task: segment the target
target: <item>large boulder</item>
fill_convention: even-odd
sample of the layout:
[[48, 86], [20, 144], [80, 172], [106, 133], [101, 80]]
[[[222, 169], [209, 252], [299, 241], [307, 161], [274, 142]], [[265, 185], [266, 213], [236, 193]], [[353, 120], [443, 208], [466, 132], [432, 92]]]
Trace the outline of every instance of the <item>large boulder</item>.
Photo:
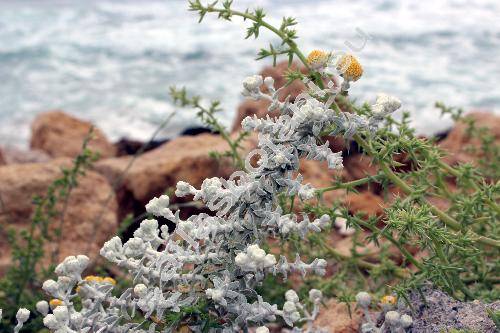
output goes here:
[[[445, 139], [440, 142], [439, 146], [445, 150], [448, 154], [443, 160], [451, 165], [459, 163], [469, 163], [476, 164], [478, 159], [479, 158], [484, 157], [481, 151], [481, 140], [477, 137], [473, 135], [470, 135], [468, 121], [464, 122], [458, 122], [447, 135]], [[473, 112], [466, 116], [466, 120], [474, 120], [474, 128], [484, 128], [488, 130], [488, 134], [491, 135], [492, 144], [498, 146], [500, 143], [500, 117], [492, 113], [482, 112]]]
[[[105, 178], [97, 173], [88, 170], [85, 175], [78, 177], [78, 186], [71, 191], [66, 206], [65, 202], [59, 202], [56, 206], [57, 212], [63, 212], [53, 219], [53, 223], [48, 228], [52, 231], [60, 226], [61, 216], [64, 216], [59, 256], [57, 262], [69, 255], [85, 254], [94, 259], [98, 258], [98, 252], [103, 243], [114, 235], [117, 229], [117, 204], [115, 199], [108, 200], [112, 189]], [[2, 274], [10, 263], [10, 252], [5, 233], [11, 228], [18, 231], [29, 228], [34, 210], [33, 197], [45, 195], [50, 184], [62, 176], [61, 167], [71, 168], [72, 163], [70, 159], [55, 159], [48, 163], [40, 163], [9, 165], [0, 167], [0, 204], [0, 240], [0, 274]], [[45, 244], [46, 265], [57, 244], [56, 240]]]
[[73, 158], [79, 155], [81, 151], [83, 142], [88, 135], [91, 128], [93, 127], [92, 138], [88, 144], [88, 148], [97, 153], [103, 158], [115, 156], [116, 149], [107, 139], [103, 132], [99, 129], [95, 127], [89, 122], [78, 119], [61, 111], [52, 111], [39, 114], [31, 125], [32, 134], [30, 144], [31, 148], [43, 150], [49, 155], [53, 157], [69, 157]]
[[0, 147], [0, 165], [5, 164], [12, 164], [35, 163], [39, 163], [48, 162], [52, 158], [47, 154], [40, 150], [26, 150], [20, 149], [13, 147]]
[[[195, 136], [185, 136], [174, 139], [153, 150], [136, 157], [127, 156], [102, 160], [95, 164], [95, 169], [106, 177], [115, 188], [121, 208], [121, 216], [131, 212], [139, 212], [149, 200], [175, 187], [178, 181], [186, 181], [199, 188], [204, 179], [212, 177], [228, 177], [234, 170], [230, 161], [226, 158], [218, 159], [211, 156], [210, 152], [222, 153], [228, 150], [228, 145], [219, 135], [205, 134]], [[256, 144], [251, 138], [244, 143], [249, 146]]]

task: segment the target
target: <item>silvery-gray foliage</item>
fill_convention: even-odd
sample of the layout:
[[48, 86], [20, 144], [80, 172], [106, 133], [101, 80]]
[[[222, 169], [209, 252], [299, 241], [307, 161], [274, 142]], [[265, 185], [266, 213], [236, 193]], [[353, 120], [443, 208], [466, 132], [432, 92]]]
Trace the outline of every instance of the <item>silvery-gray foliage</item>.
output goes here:
[[[165, 195], [151, 200], [145, 209], [152, 215], [165, 218], [177, 226], [172, 234], [166, 226], [159, 227], [156, 219], [145, 219], [126, 243], [116, 236], [105, 243], [100, 253], [107, 260], [129, 271], [133, 277], [134, 287], [126, 290], [119, 296], [113, 296], [113, 285], [105, 282], [83, 280], [82, 275], [90, 260], [84, 256], [68, 257], [56, 269], [57, 281], [47, 280], [42, 287], [51, 297], [59, 299], [64, 303], [48, 313], [45, 303], [37, 306], [44, 317], [45, 326], [56, 333], [83, 332], [169, 332], [173, 327], [163, 327], [161, 320], [167, 312], [178, 312], [183, 307], [196, 304], [201, 298], [207, 300], [208, 312], [220, 318], [220, 328], [210, 328], [215, 332], [239, 332], [251, 326], [262, 326], [281, 317], [296, 332], [322, 332], [312, 324], [319, 311], [321, 292], [314, 289], [310, 291], [310, 309], [304, 305], [293, 290], [287, 292], [283, 309], [266, 301], [254, 290], [268, 274], [281, 275], [284, 279], [293, 272], [323, 275], [327, 264], [325, 260], [318, 258], [309, 263], [303, 262], [299, 253], [293, 262], [281, 254], [279, 258], [265, 252], [260, 246], [269, 237], [288, 237], [292, 232], [304, 237], [310, 232], [319, 232], [330, 226], [330, 217], [325, 215], [313, 220], [304, 214], [284, 213], [278, 204], [278, 194], [297, 195], [302, 201], [315, 197], [315, 189], [309, 184], [303, 184], [303, 177], [297, 173], [301, 158], [327, 162], [328, 167], [334, 169], [342, 168], [341, 152], [331, 152], [327, 143], [320, 143], [318, 136], [326, 130], [335, 127], [335, 132], [349, 137], [358, 130], [372, 128], [386, 115], [399, 107], [399, 101], [385, 95], [376, 102], [377, 114], [371, 119], [335, 111], [330, 108], [339, 89], [331, 80], [323, 90], [306, 80], [309, 92], [301, 94], [292, 103], [288, 97], [283, 102], [278, 100], [279, 91], [270, 77], [252, 76], [243, 82], [243, 95], [253, 98], [271, 100], [270, 111], [279, 110], [279, 117], [262, 119], [246, 117], [241, 124], [245, 130], [258, 132], [258, 147], [246, 157], [246, 171], [238, 171], [228, 179], [210, 178], [203, 181], [200, 190], [183, 181], [178, 183], [175, 193], [178, 197], [193, 196], [193, 200], [201, 200], [214, 214], [210, 215], [203, 213], [182, 220], [178, 211], [169, 210], [169, 197]], [[148, 321], [136, 322], [132, 319], [139, 310]], [[194, 320], [189, 327], [199, 333], [203, 328]], [[82, 309], [75, 308], [73, 301], [79, 295], [82, 300]], [[252, 166], [251, 159], [258, 156], [258, 163]], [[260, 327], [258, 332], [267, 332], [266, 327]], [[261, 90], [262, 84], [267, 88], [265, 93]]]

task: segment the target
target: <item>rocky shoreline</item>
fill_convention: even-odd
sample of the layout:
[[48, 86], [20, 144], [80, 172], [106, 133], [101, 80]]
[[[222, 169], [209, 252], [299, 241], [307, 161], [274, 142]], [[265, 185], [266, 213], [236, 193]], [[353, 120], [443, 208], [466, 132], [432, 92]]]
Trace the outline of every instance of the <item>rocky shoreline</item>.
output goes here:
[[[85, 253], [92, 258], [97, 258], [100, 246], [117, 232], [120, 223], [129, 213], [138, 216], [144, 213], [144, 206], [152, 197], [157, 196], [174, 187], [181, 180], [199, 187], [206, 177], [228, 177], [234, 170], [229, 160], [216, 160], [210, 156], [210, 152], [225, 152], [229, 147], [219, 135], [208, 133], [203, 129], [193, 129], [172, 140], [144, 143], [124, 139], [116, 143], [110, 142], [102, 131], [95, 127], [89, 148], [100, 155], [99, 159], [87, 173], [80, 177], [78, 187], [71, 193], [66, 212], [66, 224], [63, 235], [60, 257]], [[0, 239], [6, 239], [6, 229], [12, 228], [19, 229], [28, 228], [33, 212], [32, 198], [36, 195], [44, 195], [49, 184], [61, 176], [61, 167], [70, 167], [73, 160], [81, 151], [82, 143], [93, 124], [76, 118], [61, 111], [50, 111], [39, 115], [33, 122], [29, 152], [0, 146], [0, 225], [7, 228], [0, 228]], [[377, 174], [378, 169], [369, 157], [361, 153], [350, 143], [338, 138], [327, 138], [333, 151], [343, 150], [345, 168], [341, 171], [330, 171], [319, 162], [303, 161], [300, 172], [305, 183], [309, 182], [315, 187], [325, 187], [330, 185], [333, 177], [339, 177], [346, 182]], [[361, 186], [356, 193], [339, 190], [325, 193], [325, 203], [343, 202], [352, 213], [382, 216], [384, 207], [400, 194], [396, 189], [383, 192], [381, 188]], [[474, 162], [476, 158], [467, 147], [481, 144], [468, 136], [465, 125], [459, 124], [442, 137], [438, 144], [449, 153], [443, 160], [451, 165], [461, 162]], [[344, 325], [331, 330], [335, 332], [356, 332], [359, 324], [360, 316], [347, 317], [345, 309], [336, 304], [329, 306], [328, 317], [334, 313], [343, 320], [325, 320], [330, 325]], [[237, 136], [240, 120], [249, 115], [265, 116], [268, 102], [262, 101], [245, 101], [238, 109], [232, 132]], [[500, 118], [492, 114], [476, 112], [471, 114], [478, 126], [490, 128], [495, 142], [500, 142]], [[341, 252], [350, 250], [351, 240], [349, 236], [332, 233], [332, 243]], [[10, 263], [9, 247], [3, 240], [0, 244], [0, 277]], [[280, 64], [277, 68], [265, 68], [262, 75], [273, 76], [277, 85], [284, 84], [282, 74], [287, 66]], [[305, 87], [299, 81], [283, 90], [283, 95], [297, 96]], [[256, 139], [251, 137], [246, 141], [244, 149], [249, 150], [255, 147]], [[408, 171], [412, 166], [405, 163], [405, 155], [394, 156]], [[369, 248], [372, 257], [368, 259], [374, 261], [378, 248]], [[433, 202], [440, 208], [446, 209], [447, 201]], [[450, 187], [456, 186], [453, 179], [448, 179]]]

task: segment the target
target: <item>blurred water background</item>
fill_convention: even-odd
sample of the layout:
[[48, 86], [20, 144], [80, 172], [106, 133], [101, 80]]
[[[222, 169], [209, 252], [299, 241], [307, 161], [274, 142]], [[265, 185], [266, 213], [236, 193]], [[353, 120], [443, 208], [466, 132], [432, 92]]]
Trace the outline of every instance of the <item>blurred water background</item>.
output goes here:
[[[247, 24], [236, 18], [232, 24], [207, 16], [205, 23], [197, 24], [196, 14], [187, 11], [187, 1], [168, 0], [156, 1], [91, 0], [81, 1], [46, 0], [28, 1], [1, 0], [0, 8], [0, 144], [25, 146], [29, 137], [29, 123], [36, 114], [51, 109], [60, 109], [96, 123], [113, 139], [124, 137], [146, 140], [158, 125], [174, 108], [168, 97], [168, 87], [175, 84], [212, 99], [221, 99], [225, 112], [220, 116], [225, 124], [231, 124], [237, 105], [241, 102], [240, 83], [244, 77], [258, 72], [267, 62], [253, 62], [259, 48], [278, 40], [267, 32], [256, 42], [243, 39]], [[445, 129], [451, 124], [448, 120], [442, 120], [433, 105], [436, 100], [471, 109], [499, 110], [500, 102], [500, 2], [496, 0], [467, 1], [331, 0], [234, 0], [234, 8], [264, 7], [271, 22], [278, 23], [283, 15], [298, 17], [299, 45], [306, 51], [316, 48], [349, 51], [349, 43], [357, 48], [363, 43], [357, 33], [361, 31], [371, 36], [363, 49], [354, 51], [364, 65], [365, 73], [361, 80], [352, 85], [351, 95], [361, 100], [373, 101], [377, 92], [393, 93], [403, 101], [404, 108], [412, 113], [414, 124], [419, 132], [428, 134]], [[185, 110], [180, 112], [162, 133], [162, 137], [170, 137], [187, 127], [196, 125], [194, 114]]]

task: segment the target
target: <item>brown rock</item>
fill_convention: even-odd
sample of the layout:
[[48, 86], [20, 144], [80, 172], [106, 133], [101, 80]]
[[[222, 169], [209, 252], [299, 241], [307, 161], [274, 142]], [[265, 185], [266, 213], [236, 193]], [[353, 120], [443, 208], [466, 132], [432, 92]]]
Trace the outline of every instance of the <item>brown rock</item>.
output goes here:
[[52, 158], [44, 152], [40, 150], [22, 150], [17, 148], [11, 147], [0, 147], [0, 164], [14, 164], [35, 163], [39, 163], [48, 162]]
[[378, 216], [378, 217], [383, 215], [383, 209], [385, 205], [383, 199], [379, 196], [367, 191], [357, 193], [349, 193], [346, 197], [344, 202], [348, 209], [350, 213], [355, 214], [361, 214], [367, 217], [370, 216]]
[[[98, 258], [98, 252], [103, 243], [113, 236], [117, 228], [117, 205], [115, 200], [111, 200], [108, 204], [108, 209], [102, 210], [102, 208], [112, 190], [105, 178], [95, 172], [89, 171], [83, 176], [79, 176], [79, 185], [71, 191], [64, 216], [59, 261], [69, 255], [85, 254], [94, 259]], [[50, 184], [62, 175], [61, 166], [71, 167], [71, 161], [67, 159], [59, 159], [46, 163], [40, 163], [0, 166], [1, 201], [0, 210], [0, 225], [5, 228], [0, 228], [0, 275], [10, 263], [10, 250], [7, 243], [5, 232], [11, 228], [18, 230], [27, 229], [30, 225], [34, 208], [32, 201], [33, 197], [45, 195]], [[58, 241], [54, 241], [45, 245], [45, 263], [48, 263]], [[59, 227], [60, 223], [59, 215], [50, 226], [49, 231]], [[56, 211], [63, 212], [64, 202], [59, 202], [56, 207]], [[98, 224], [94, 222], [102, 212], [102, 216]]]
[[[229, 160], [217, 160], [210, 156], [210, 152], [217, 152], [221, 153], [228, 150], [228, 145], [219, 135], [201, 134], [196, 136], [186, 136], [177, 138], [168, 142], [153, 150], [143, 154], [136, 158], [132, 157], [127, 157], [112, 158], [100, 161], [95, 165], [96, 170], [104, 175], [115, 188], [123, 213], [142, 209], [147, 202], [154, 197], [160, 195], [171, 188], [175, 188], [178, 181], [186, 181], [196, 187], [200, 186], [204, 179], [212, 177], [227, 177], [234, 171]], [[255, 144], [252, 139], [245, 142], [250, 146]]]
[[[438, 144], [449, 154], [444, 159], [445, 162], [451, 165], [459, 163], [470, 163], [474, 164], [477, 162], [477, 158], [482, 156], [481, 149], [480, 150], [481, 143], [479, 139], [475, 137], [471, 137], [468, 132], [469, 124], [462, 122], [458, 122], [455, 126], [449, 133], [447, 137]], [[475, 112], [465, 116], [469, 119], [474, 119], [476, 128], [485, 128], [489, 129], [489, 133], [493, 138], [493, 142], [498, 145], [500, 142], [500, 117], [497, 116], [491, 113], [481, 112]]]
[[[353, 154], [355, 155], [350, 155], [344, 158], [344, 166], [347, 172], [346, 172], [348, 176], [345, 180], [352, 181], [364, 178], [368, 176], [376, 176], [379, 172], [379, 167], [373, 163], [372, 158], [366, 155], [362, 154]], [[381, 189], [380, 184], [372, 182], [372, 183], [365, 184], [360, 186], [357, 186], [356, 190], [369, 190], [375, 193], [379, 193]]]
[[371, 158], [366, 155], [362, 154], [355, 154], [349, 156], [344, 159], [344, 166], [350, 176], [351, 180], [355, 180], [363, 178], [369, 176], [374, 176], [379, 172], [379, 168], [373, 162]]
[[[80, 154], [83, 142], [88, 135], [90, 130], [93, 125], [89, 122], [78, 119], [61, 111], [50, 111], [38, 115], [31, 126], [32, 132], [30, 146], [34, 149], [39, 149], [45, 152], [52, 157], [75, 157]], [[88, 148], [94, 152], [98, 152], [102, 158], [115, 156], [115, 148], [106, 138], [102, 131], [94, 127], [92, 139], [89, 143]]]
[[345, 139], [341, 136], [326, 136], [322, 138], [329, 142], [329, 146], [332, 151], [334, 152], [338, 152], [342, 151], [346, 148], [347, 144]]
[[346, 304], [337, 302], [335, 299], [331, 299], [326, 302], [325, 307], [321, 309], [319, 314], [314, 323], [315, 326], [319, 328], [323, 328], [330, 333], [354, 333], [359, 331], [359, 328], [362, 322], [363, 317], [359, 309], [356, 309], [356, 303], [350, 303], [351, 311], [351, 315], [350, 315]]

